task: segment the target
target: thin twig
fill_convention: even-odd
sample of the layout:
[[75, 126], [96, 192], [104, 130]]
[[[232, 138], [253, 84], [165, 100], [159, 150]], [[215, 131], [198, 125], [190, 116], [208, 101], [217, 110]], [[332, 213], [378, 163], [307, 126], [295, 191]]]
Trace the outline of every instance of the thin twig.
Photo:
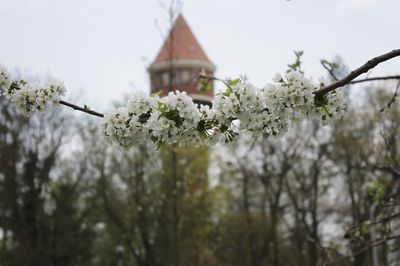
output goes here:
[[208, 83], [212, 81], [217, 81], [221, 82], [226, 86], [229, 88], [231, 86], [227, 83], [228, 82], [220, 78], [214, 76], [203, 74], [199, 74], [198, 76], [198, 80], [203, 79], [204, 79], [206, 83]]
[[61, 100], [58, 102], [62, 105], [64, 105], [73, 109], [76, 110], [89, 114], [95, 116], [103, 118], [104, 116], [104, 114], [88, 109], [90, 108], [81, 107], [71, 103]]
[[361, 79], [357, 80], [352, 80], [354, 81], [349, 82], [349, 84], [355, 84], [365, 82], [375, 81], [382, 80], [392, 80], [390, 79], [400, 80], [400, 75], [396, 75], [394, 76], [387, 76], [377, 77]]
[[[397, 49], [390, 52], [374, 58], [370, 60], [365, 64], [349, 73], [346, 77], [333, 83], [328, 86], [318, 90], [314, 93], [316, 97], [320, 97], [327, 93], [345, 85], [377, 80], [400, 79], [400, 75], [398, 76], [377, 77], [373, 78], [368, 78], [359, 80], [352, 81], [362, 74], [373, 68], [377, 65], [383, 62], [398, 56], [400, 56], [400, 49]], [[67, 106], [71, 108], [85, 113], [103, 118], [104, 114], [64, 101], [61, 100], [59, 103], [63, 105]], [[205, 78], [209, 80], [209, 81], [214, 80], [222, 81], [226, 85], [229, 87], [229, 84], [225, 81], [221, 79], [210, 76], [202, 75], [198, 78]], [[400, 80], [396, 89], [395, 93], [390, 101], [387, 106], [389, 108], [393, 103], [397, 95], [400, 84]], [[323, 64], [322, 64], [331, 74], [335, 79], [337, 79], [335, 75]]]
[[324, 62], [324, 60], [321, 60], [321, 65], [324, 66], [322, 67], [328, 71], [328, 72], [336, 82], [337, 81], [339, 80], [335, 74], [334, 73], [332, 68], [328, 68], [325, 62], [327, 61]]
[[317, 97], [321, 97], [329, 92], [334, 90], [347, 84], [362, 74], [367, 72], [371, 69], [375, 67], [377, 65], [383, 62], [398, 56], [400, 56], [400, 49], [397, 49], [390, 52], [374, 58], [370, 60], [360, 67], [352, 71], [346, 76], [344, 78], [337, 81], [327, 86], [314, 92], [315, 96]]
[[[99, 117], [104, 118], [104, 114], [91, 110], [90, 108], [85, 105], [82, 107], [76, 105], [60, 99], [59, 104], [64, 105], [73, 109], [79, 111], [95, 116]], [[10, 87], [10, 89], [15, 90], [20, 90], [20, 88], [17, 84], [16, 82], [13, 82]], [[0, 92], [1, 94], [1, 90]]]
[[371, 248], [377, 246], [379, 246], [383, 244], [388, 241], [400, 238], [400, 235], [395, 235], [393, 236], [384, 238], [371, 243], [366, 247], [357, 252], [351, 254], [347, 256], [344, 256], [342, 259], [331, 262], [328, 262], [324, 264], [324, 266], [336, 264], [340, 263], [358, 255], [359, 255], [367, 251]]
[[399, 216], [400, 216], [400, 212], [396, 212], [398, 213], [395, 213], [381, 219], [381, 220], [373, 222], [374, 223], [369, 223], [368, 226], [371, 226], [382, 223], [385, 223]]
[[[355, 78], [373, 68], [377, 65], [383, 62], [398, 56], [400, 56], [400, 49], [397, 49], [390, 52], [374, 58], [370, 60], [362, 66], [354, 70], [344, 78], [333, 83], [328, 86], [318, 90], [314, 92], [316, 97], [321, 97], [325, 94], [347, 84], [352, 84], [364, 82], [377, 80], [400, 79], [400, 76], [393, 76], [381, 77], [369, 78], [358, 80], [353, 81]], [[103, 118], [104, 114], [91, 110], [85, 106], [86, 107], [81, 107], [71, 103], [61, 100], [60, 99], [59, 103], [75, 110], [79, 111], [95, 116]], [[199, 78], [205, 78], [209, 80], [217, 80], [222, 82], [229, 87], [229, 84], [225, 81], [221, 79], [212, 76], [200, 75]], [[400, 80], [395, 91], [395, 92], [387, 107], [388, 108], [392, 105], [395, 100], [397, 96], [400, 85]], [[322, 64], [331, 74], [335, 78], [336, 78], [334, 74]]]
[[400, 79], [397, 85], [394, 93], [392, 97], [389, 102], [388, 102], [386, 106], [382, 107], [380, 110], [381, 113], [385, 111], [385, 110], [389, 110], [391, 106], [396, 100], [398, 93], [398, 92], [400, 85]]

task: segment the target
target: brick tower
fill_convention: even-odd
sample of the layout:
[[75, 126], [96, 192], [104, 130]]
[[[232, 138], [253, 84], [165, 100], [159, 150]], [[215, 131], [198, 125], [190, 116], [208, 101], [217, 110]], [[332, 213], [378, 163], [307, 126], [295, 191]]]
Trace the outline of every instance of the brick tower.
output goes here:
[[[211, 101], [214, 94], [212, 83], [211, 89], [206, 92], [200, 92], [198, 78], [199, 73], [204, 72], [208, 75], [214, 75], [215, 68], [214, 64], [210, 61], [189, 27], [182, 15], [179, 15], [169, 33], [162, 47], [154, 61], [148, 68], [151, 81], [151, 93], [162, 92], [163, 97], [171, 91], [186, 91], [188, 95], [192, 97], [195, 103], [211, 105]], [[167, 188], [167, 198], [175, 204], [172, 213], [176, 214], [176, 204], [183, 202], [183, 190], [187, 193], [195, 193], [199, 194], [206, 193], [208, 186], [208, 174], [209, 148], [204, 146], [200, 147], [179, 147], [176, 145], [167, 145], [160, 150], [164, 176], [163, 181], [163, 188]], [[171, 220], [178, 219], [173, 214]], [[184, 184], [184, 189], [178, 184]]]
[[152, 93], [162, 91], [162, 95], [166, 95], [170, 91], [186, 91], [194, 100], [197, 103], [210, 105], [213, 95], [213, 87], [206, 92], [200, 92], [198, 88], [199, 86], [197, 78], [200, 72], [204, 72], [208, 75], [214, 75], [215, 65], [209, 59], [192, 32], [182, 15], [179, 15], [176, 20], [155, 60], [148, 68], [151, 81], [151, 89]]

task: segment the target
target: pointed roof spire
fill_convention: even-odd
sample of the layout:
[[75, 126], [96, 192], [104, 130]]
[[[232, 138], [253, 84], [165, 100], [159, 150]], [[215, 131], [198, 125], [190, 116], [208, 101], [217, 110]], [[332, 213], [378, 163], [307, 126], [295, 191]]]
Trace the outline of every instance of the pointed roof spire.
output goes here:
[[205, 61], [211, 63], [211, 62], [197, 40], [191, 30], [183, 16], [179, 14], [172, 28], [159, 53], [153, 63], [159, 63], [164, 61], [168, 61], [172, 55], [172, 60], [196, 60]]

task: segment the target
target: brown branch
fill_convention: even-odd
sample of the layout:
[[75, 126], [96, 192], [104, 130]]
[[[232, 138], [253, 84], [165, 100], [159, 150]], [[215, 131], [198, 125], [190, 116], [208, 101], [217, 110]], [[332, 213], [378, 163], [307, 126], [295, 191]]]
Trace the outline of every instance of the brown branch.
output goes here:
[[397, 49], [390, 52], [374, 58], [370, 60], [360, 67], [352, 71], [346, 76], [344, 78], [337, 81], [329, 85], [314, 92], [315, 96], [317, 97], [321, 97], [326, 94], [338, 88], [350, 83], [353, 80], [362, 74], [367, 72], [371, 69], [375, 67], [377, 65], [383, 62], [398, 56], [400, 56], [400, 49]]
[[64, 105], [73, 109], [79, 111], [95, 116], [99, 117], [104, 118], [104, 114], [91, 110], [87, 107], [81, 107], [71, 103], [61, 100], [58, 102], [62, 105]]
[[[400, 75], [395, 76], [379, 77], [369, 78], [357, 80], [354, 81], [355, 78], [373, 68], [378, 64], [398, 56], [400, 56], [400, 49], [397, 49], [390, 52], [374, 58], [370, 60], [362, 66], [351, 72], [347, 76], [342, 79], [337, 81], [326, 87], [318, 90], [314, 92], [316, 97], [320, 97], [329, 92], [343, 86], [347, 84], [354, 84], [363, 82], [379, 80], [400, 79]], [[61, 100], [59, 103], [75, 110], [79, 111], [95, 116], [103, 118], [104, 114], [91, 110], [86, 107], [81, 107], [71, 103]], [[208, 81], [215, 80], [222, 81], [225, 85], [230, 86], [223, 80], [215, 77], [204, 75], [199, 75], [199, 78], [207, 79]], [[323, 64], [324, 68], [328, 70], [335, 79], [337, 79], [333, 73]], [[397, 89], [395, 95], [397, 97]], [[389, 103], [392, 104], [392, 101]]]
[[354, 81], [349, 82], [349, 84], [355, 84], [365, 82], [375, 81], [382, 80], [389, 80], [393, 79], [396, 80], [400, 80], [400, 75], [396, 75], [392, 76], [387, 76], [377, 77], [361, 79], [357, 80], [352, 80]]
[[400, 79], [399, 82], [398, 82], [394, 93], [389, 102], [388, 102], [386, 106], [382, 107], [380, 110], [381, 113], [385, 111], [385, 110], [389, 110], [392, 104], [395, 102], [398, 95], [398, 91], [400, 86]]

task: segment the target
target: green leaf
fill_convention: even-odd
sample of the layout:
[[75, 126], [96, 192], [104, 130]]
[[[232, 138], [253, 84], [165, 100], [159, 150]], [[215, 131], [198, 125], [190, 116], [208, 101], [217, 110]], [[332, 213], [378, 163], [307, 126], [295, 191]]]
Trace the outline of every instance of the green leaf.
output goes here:
[[298, 51], [294, 51], [294, 52], [296, 56], [296, 57], [300, 58], [304, 53], [304, 51], [300, 50]]
[[231, 87], [227, 85], [227, 88], [225, 92], [221, 94], [227, 97], [229, 97], [229, 96], [232, 92], [232, 88]]
[[158, 101], [157, 105], [158, 104], [157, 110], [163, 113], [167, 112], [166, 111], [166, 107], [165, 104], [159, 101]]
[[199, 135], [202, 141], [205, 141], [208, 137], [208, 135], [206, 131], [205, 130], [201, 130], [200, 132], [199, 130]]
[[297, 71], [302, 72], [301, 69], [301, 67], [302, 61], [300, 60], [304, 53], [302, 50], [298, 50], [300, 51], [294, 51], [296, 58], [295, 62], [291, 64], [288, 64], [288, 68], [287, 72], [293, 71]]
[[175, 109], [176, 110], [171, 110], [167, 112], [164, 112], [163, 115], [166, 118], [175, 122], [177, 127], [181, 126], [184, 120], [182, 117], [180, 117], [179, 111]]
[[325, 66], [329, 66], [331, 71], [332, 70], [339, 68], [339, 65], [337, 63], [333, 62], [331, 62], [325, 59], [321, 59], [320, 62], [321, 64]]
[[372, 197], [375, 202], [379, 202], [380, 201], [384, 198], [385, 194], [385, 191], [384, 186], [378, 181], [376, 180], [370, 184], [367, 189], [368, 193], [369, 196]]
[[212, 83], [209, 81], [200, 81], [199, 86], [199, 91], [202, 92], [206, 92], [211, 90], [212, 88]]
[[229, 79], [228, 84], [231, 86], [237, 85], [241, 80], [240, 78], [236, 78], [238, 79], [230, 80]]
[[155, 143], [156, 145], [156, 150], [158, 151], [159, 150], [165, 146], [165, 142], [164, 142], [160, 140]]
[[158, 96], [162, 96], [163, 92], [161, 89], [160, 91], [154, 92], [150, 95], [153, 97]]

